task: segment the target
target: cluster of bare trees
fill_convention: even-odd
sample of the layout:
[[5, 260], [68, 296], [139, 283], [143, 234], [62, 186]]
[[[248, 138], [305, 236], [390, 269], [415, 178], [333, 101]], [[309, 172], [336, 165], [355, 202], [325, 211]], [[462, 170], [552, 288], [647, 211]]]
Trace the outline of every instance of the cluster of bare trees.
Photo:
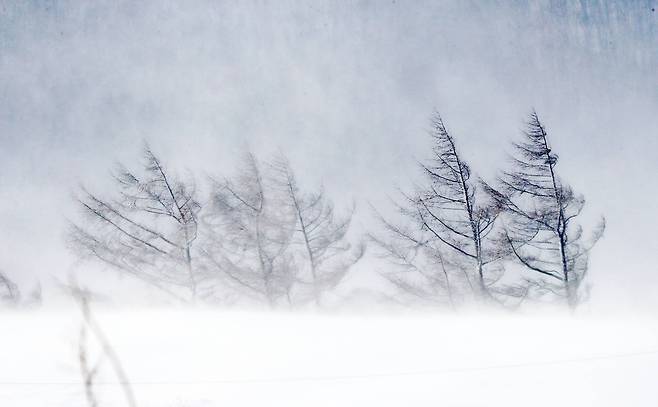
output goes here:
[[[76, 251], [143, 280], [184, 300], [216, 299], [235, 303], [248, 298], [271, 306], [313, 303], [320, 305], [325, 293], [335, 288], [364, 253], [364, 243], [351, 243], [347, 236], [353, 211], [338, 217], [321, 187], [309, 192], [301, 188], [287, 159], [281, 155], [265, 162], [247, 153], [233, 177], [207, 178], [205, 198], [200, 197], [193, 179], [176, 178], [150, 149], [145, 146], [142, 167], [137, 173], [120, 166], [113, 176], [117, 189], [112, 196], [102, 197], [83, 189], [78, 201], [87, 218], [86, 222], [71, 226], [70, 241]], [[398, 216], [384, 216], [376, 211], [380, 227], [367, 235], [380, 257], [388, 260], [380, 273], [398, 289], [401, 297], [454, 306], [472, 300], [517, 307], [525, 298], [562, 297], [572, 309], [587, 294], [583, 282], [587, 272], [589, 252], [604, 231], [604, 220], [585, 239], [582, 227], [576, 221], [583, 208], [585, 200], [556, 174], [557, 156], [551, 149], [547, 133], [536, 113], [531, 114], [521, 140], [514, 143], [508, 166], [491, 184], [478, 177], [461, 155], [456, 142], [437, 113], [431, 120], [432, 153], [429, 160], [419, 164], [424, 178], [412, 192], [404, 193], [397, 205]]]
[[582, 283], [587, 271], [589, 252], [602, 234], [605, 226], [604, 219], [585, 240], [582, 227], [575, 222], [584, 205], [583, 197], [575, 193], [556, 173], [557, 156], [551, 149], [547, 133], [537, 114], [532, 113], [521, 141], [514, 143], [509, 167], [498, 176], [494, 184], [489, 184], [476, 176], [460, 154], [455, 141], [437, 113], [432, 120], [433, 155], [428, 162], [420, 164], [426, 180], [412, 193], [403, 193], [401, 202], [397, 204], [400, 216], [396, 221], [379, 216], [384, 231], [371, 234], [371, 239], [380, 249], [380, 253], [396, 265], [382, 273], [403, 292], [421, 300], [445, 302], [453, 306], [467, 297], [489, 302], [511, 305], [531, 296], [536, 298], [549, 294], [563, 298], [571, 308], [575, 308], [584, 294]]
[[364, 253], [364, 245], [352, 245], [346, 237], [352, 217], [351, 213], [341, 218], [334, 215], [333, 205], [325, 196], [322, 190], [307, 192], [301, 190], [289, 163], [283, 156], [263, 164], [249, 153], [244, 160], [243, 167], [234, 179], [213, 180], [211, 205], [204, 219], [208, 234], [207, 241], [212, 243], [201, 251], [210, 268], [224, 276], [225, 283], [244, 288], [248, 294], [263, 299], [272, 306], [281, 301], [291, 304], [310, 301], [320, 304], [322, 293], [335, 287]]
[[192, 179], [182, 179], [171, 173], [149, 147], [145, 147], [141, 171], [135, 172], [120, 166], [113, 176], [117, 191], [112, 196], [102, 197], [83, 189], [78, 200], [86, 219], [85, 223], [73, 224], [69, 233], [71, 246], [77, 253], [97, 260], [112, 268], [136, 277], [184, 301], [211, 300], [238, 302], [248, 298], [274, 307], [283, 304], [294, 306], [312, 302], [320, 305], [323, 294], [335, 287], [347, 272], [363, 255], [364, 245], [350, 243], [347, 235], [352, 215], [335, 216], [332, 203], [321, 190], [311, 192], [300, 189], [289, 162], [282, 156], [262, 163], [253, 154], [246, 154], [238, 171], [233, 177], [209, 178], [207, 199], [201, 199]]

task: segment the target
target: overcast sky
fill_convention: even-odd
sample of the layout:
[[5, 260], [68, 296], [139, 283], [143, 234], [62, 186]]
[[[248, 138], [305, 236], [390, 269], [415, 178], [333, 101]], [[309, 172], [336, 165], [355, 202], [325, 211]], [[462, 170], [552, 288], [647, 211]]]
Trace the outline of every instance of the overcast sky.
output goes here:
[[63, 245], [65, 219], [76, 215], [71, 195], [79, 183], [101, 191], [108, 183], [108, 171], [116, 160], [131, 164], [145, 139], [175, 170], [220, 174], [229, 172], [239, 151], [249, 147], [262, 154], [282, 149], [307, 183], [322, 181], [338, 202], [358, 201], [361, 225], [368, 225], [367, 201], [383, 206], [396, 186], [409, 185], [417, 173], [414, 160], [429, 156], [428, 119], [434, 108], [440, 112], [472, 167], [487, 180], [503, 165], [508, 142], [519, 136], [524, 120], [534, 107], [543, 119], [560, 158], [559, 173], [587, 198], [586, 223], [603, 213], [608, 221], [608, 232], [592, 255], [591, 280], [594, 284], [592, 304], [608, 309], [621, 304], [647, 310], [657, 306], [658, 200], [658, 73], [658, 2], [653, 0], [605, 1], [452, 1], [275, 1], [159, 2], [0, 1], [0, 268], [24, 285], [69, 272], [74, 261]]

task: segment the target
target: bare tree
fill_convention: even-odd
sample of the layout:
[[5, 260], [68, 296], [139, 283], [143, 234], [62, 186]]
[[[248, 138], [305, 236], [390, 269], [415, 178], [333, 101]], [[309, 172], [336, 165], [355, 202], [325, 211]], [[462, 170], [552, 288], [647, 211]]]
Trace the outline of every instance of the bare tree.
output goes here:
[[21, 295], [17, 285], [8, 277], [0, 270], [0, 301], [13, 304], [19, 303]]
[[[427, 181], [426, 185], [420, 186], [414, 195], [404, 195], [406, 204], [399, 206], [399, 211], [414, 227], [403, 227], [381, 218], [387, 232], [397, 243], [378, 238], [374, 239], [388, 254], [405, 264], [407, 269], [415, 270], [422, 275], [423, 279], [446, 289], [451, 301], [453, 297], [446, 265], [463, 271], [470, 287], [478, 298], [491, 298], [490, 285], [500, 277], [500, 269], [495, 269], [495, 274], [485, 275], [485, 266], [500, 257], [500, 248], [495, 239], [490, 239], [498, 213], [485, 194], [478, 191], [478, 181], [474, 179], [470, 168], [461, 156], [451, 135], [447, 130], [440, 116], [436, 113], [432, 119], [433, 158], [427, 163], [420, 165]], [[411, 286], [396, 278], [395, 283], [409, 290], [413, 289], [424, 296], [417, 283]], [[431, 272], [426, 271], [428, 263], [435, 268]]]
[[192, 299], [196, 298], [198, 285], [193, 258], [193, 244], [197, 237], [197, 217], [201, 207], [195, 196], [196, 192], [193, 182], [186, 182], [171, 175], [149, 147], [145, 145], [143, 153], [143, 167], [141, 173], [135, 173], [120, 165], [113, 176], [118, 191], [114, 198], [105, 199], [84, 189], [78, 201], [86, 219], [83, 224], [73, 224], [69, 234], [71, 246], [81, 255], [94, 258], [117, 270], [128, 273], [180, 298], [180, 289], [188, 291]]
[[[470, 279], [461, 273], [455, 273], [456, 267], [447, 264], [442, 253], [442, 248], [429, 238], [427, 232], [415, 222], [410, 226], [405, 222], [394, 223], [377, 212], [373, 209], [384, 230], [382, 234], [370, 233], [369, 238], [379, 249], [379, 257], [387, 260], [394, 267], [388, 267], [380, 273], [397, 288], [411, 297], [413, 302], [421, 302], [445, 304], [454, 309], [463, 288], [471, 287]], [[403, 206], [397, 206], [398, 211], [406, 218], [418, 219]]]
[[88, 334], [90, 333], [100, 346], [102, 357], [107, 359], [110, 363], [111, 368], [117, 379], [122, 389], [128, 407], [136, 407], [137, 404], [132, 387], [124, 368], [118, 355], [111, 344], [106, 334], [93, 316], [89, 303], [90, 293], [86, 290], [72, 284], [66, 287], [73, 297], [79, 304], [83, 319], [79, 339], [78, 356], [88, 407], [97, 407], [99, 404], [94, 389], [94, 381], [99, 372], [100, 366], [100, 360], [93, 364], [90, 361], [91, 356], [89, 351], [88, 342]]
[[326, 197], [322, 188], [317, 192], [303, 192], [298, 185], [297, 181], [288, 161], [284, 156], [280, 156], [271, 164], [276, 175], [275, 181], [281, 184], [287, 195], [287, 203], [291, 208], [296, 218], [294, 245], [301, 248], [301, 259], [295, 264], [307, 272], [297, 271], [296, 281], [298, 286], [310, 287], [313, 299], [317, 305], [321, 305], [322, 293], [335, 287], [343, 278], [353, 265], [361, 259], [366, 246], [362, 243], [353, 248], [346, 236], [350, 226], [353, 212], [342, 218], [336, 218], [332, 202]]
[[222, 281], [239, 292], [264, 301], [274, 308], [282, 298], [291, 303], [291, 291], [296, 278], [294, 260], [287, 250], [291, 242], [294, 231], [295, 216], [291, 209], [284, 204], [285, 190], [272, 181], [271, 175], [264, 172], [260, 162], [251, 154], [247, 154], [236, 177], [222, 181], [212, 180], [212, 203], [203, 219], [206, 230], [203, 252], [207, 269], [224, 277]]
[[98, 373], [99, 363], [92, 365], [90, 363], [90, 358], [87, 341], [88, 331], [86, 324], [82, 323], [80, 330], [78, 352], [78, 358], [85, 391], [85, 395], [88, 407], [97, 407], [98, 403], [94, 388], [94, 382]]
[[573, 309], [579, 301], [579, 289], [587, 273], [589, 252], [602, 235], [605, 227], [605, 219], [601, 220], [589, 239], [584, 239], [582, 227], [574, 222], [584, 207], [584, 198], [575, 192], [558, 177], [555, 168], [559, 157], [551, 149], [546, 130], [534, 111], [527, 124], [523, 141], [513, 144], [514, 150], [511, 159], [512, 167], [498, 178], [499, 189], [487, 187], [500, 208], [505, 211], [506, 241], [514, 258], [539, 278], [530, 280], [540, 293], [550, 291], [565, 297], [568, 305]]

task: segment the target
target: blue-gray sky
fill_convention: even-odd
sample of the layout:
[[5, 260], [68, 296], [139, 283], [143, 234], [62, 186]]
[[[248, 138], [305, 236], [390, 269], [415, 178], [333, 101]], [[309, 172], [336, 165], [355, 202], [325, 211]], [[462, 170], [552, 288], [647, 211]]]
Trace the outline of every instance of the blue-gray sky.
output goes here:
[[434, 108], [440, 111], [472, 166], [485, 178], [492, 178], [503, 162], [508, 142], [518, 136], [526, 116], [534, 107], [544, 119], [561, 160], [559, 172], [588, 199], [585, 223], [604, 213], [608, 220], [608, 233], [592, 255], [593, 305], [656, 307], [658, 234], [656, 163], [658, 148], [658, 2], [654, 0], [622, 1], [452, 1], [257, 1], [159, 2], [0, 1], [0, 268], [22, 283], [67, 273], [73, 263], [62, 242], [65, 217], [75, 216], [70, 194], [79, 182], [101, 190], [107, 183], [107, 171], [117, 159], [130, 163], [145, 138], [174, 168], [219, 173], [230, 170], [237, 152], [248, 146], [261, 153], [281, 149], [287, 152], [296, 168], [310, 182], [322, 180], [338, 201], [383, 202], [396, 185], [407, 185], [416, 175], [414, 160], [428, 156], [427, 123]]

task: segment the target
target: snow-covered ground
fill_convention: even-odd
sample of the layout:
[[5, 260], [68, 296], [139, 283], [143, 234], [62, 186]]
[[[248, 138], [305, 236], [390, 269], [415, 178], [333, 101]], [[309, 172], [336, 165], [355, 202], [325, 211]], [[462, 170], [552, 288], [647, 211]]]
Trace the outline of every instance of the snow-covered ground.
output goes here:
[[[565, 316], [388, 315], [323, 315], [150, 308], [141, 310], [96, 311], [96, 316], [121, 358], [140, 407], [273, 406], [583, 406], [658, 406], [658, 321], [651, 319], [601, 319]], [[39, 311], [0, 313], [0, 407], [65, 407], [86, 406], [78, 365], [79, 315], [74, 311]], [[95, 389], [100, 407], [126, 405], [109, 363], [105, 360]], [[97, 348], [88, 349], [97, 356]]]

